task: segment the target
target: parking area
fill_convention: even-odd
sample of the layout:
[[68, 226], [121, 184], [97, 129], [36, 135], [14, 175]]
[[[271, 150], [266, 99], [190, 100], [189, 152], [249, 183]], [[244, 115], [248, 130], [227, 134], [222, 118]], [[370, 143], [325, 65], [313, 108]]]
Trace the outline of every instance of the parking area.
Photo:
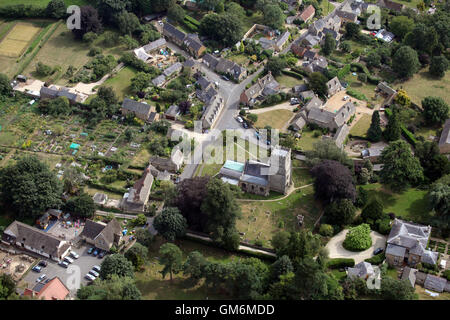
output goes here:
[[[77, 289], [79, 289], [80, 285], [87, 285], [89, 281], [84, 278], [87, 273], [91, 270], [94, 265], [100, 266], [104, 258], [99, 258], [87, 253], [90, 246], [83, 246], [73, 251], [80, 255], [78, 259], [72, 259], [75, 261], [66, 268], [59, 265], [55, 261], [47, 259], [40, 259], [47, 261], [48, 265], [41, 269], [43, 270], [39, 273], [30, 270], [30, 272], [26, 275], [22, 281], [24, 286], [32, 289], [36, 283], [36, 281], [41, 275], [45, 274], [50, 279], [56, 276], [60, 278], [62, 282], [66, 285], [71, 292], [73, 298], [76, 294]], [[79, 268], [79, 279], [77, 274], [78, 272], [69, 266], [76, 266]]]

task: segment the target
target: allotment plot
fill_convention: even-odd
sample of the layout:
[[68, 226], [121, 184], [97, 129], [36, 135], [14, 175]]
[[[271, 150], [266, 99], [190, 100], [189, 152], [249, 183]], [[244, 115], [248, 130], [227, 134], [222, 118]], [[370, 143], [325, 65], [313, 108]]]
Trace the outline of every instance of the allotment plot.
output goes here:
[[31, 41], [35, 36], [41, 29], [41, 28], [25, 23], [17, 23], [4, 38], [0, 43], [0, 55], [10, 57], [19, 57], [29, 45]]

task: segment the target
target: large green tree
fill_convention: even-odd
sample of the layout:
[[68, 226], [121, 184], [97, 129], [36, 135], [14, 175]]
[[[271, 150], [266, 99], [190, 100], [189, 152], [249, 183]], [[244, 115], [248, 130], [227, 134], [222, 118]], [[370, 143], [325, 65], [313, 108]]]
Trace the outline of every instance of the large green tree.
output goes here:
[[144, 265], [145, 261], [147, 258], [148, 248], [139, 243], [135, 243], [131, 248], [126, 251], [125, 256], [128, 260], [132, 262], [132, 263], [135, 268], [139, 268], [143, 265]]
[[87, 193], [83, 193], [78, 196], [70, 198], [65, 205], [65, 210], [77, 217], [87, 218], [91, 218], [94, 214], [96, 209], [95, 204], [91, 196]]
[[275, 4], [272, 4], [265, 6], [263, 10], [263, 23], [268, 26], [274, 29], [278, 29], [282, 27], [283, 26], [285, 17], [279, 5]]
[[322, 48], [323, 51], [326, 56], [330, 55], [335, 49], [336, 47], [336, 42], [334, 38], [331, 33], [326, 33], [325, 38], [325, 40], [324, 44]]
[[367, 136], [370, 141], [374, 142], [378, 142], [381, 140], [382, 136], [382, 130], [380, 124], [380, 119], [379, 112], [377, 109], [372, 115], [371, 125], [370, 126], [367, 132]]
[[438, 43], [438, 35], [436, 31], [433, 27], [429, 27], [421, 23], [417, 23], [412, 31], [406, 34], [404, 39], [404, 43], [420, 52], [431, 53]]
[[388, 141], [394, 141], [400, 139], [401, 135], [401, 126], [398, 117], [397, 113], [394, 109], [389, 117], [388, 123], [384, 132], [383, 133], [384, 138]]
[[415, 158], [408, 143], [402, 140], [398, 140], [390, 143], [382, 152], [380, 162], [384, 164], [380, 174], [382, 181], [392, 187], [392, 188], [402, 190], [413, 184], [417, 184], [423, 180], [423, 169], [420, 164], [419, 160]]
[[411, 19], [405, 16], [397, 16], [392, 19], [392, 20], [390, 24], [390, 29], [400, 40], [409, 32], [413, 30], [414, 26], [414, 20]]
[[404, 78], [408, 78], [410, 77], [419, 70], [420, 64], [418, 58], [417, 52], [409, 46], [403, 46], [397, 50], [393, 57], [392, 66], [394, 70], [400, 77]]
[[196, 251], [192, 251], [188, 256], [186, 260], [183, 265], [183, 274], [187, 275], [191, 279], [195, 281], [196, 281], [200, 280], [204, 275], [206, 265], [207, 267], [208, 262], [206, 259], [200, 252]]
[[3, 204], [10, 207], [16, 213], [22, 217], [30, 217], [35, 218], [48, 208], [57, 208], [61, 205], [62, 185], [54, 173], [50, 171], [49, 167], [34, 156], [24, 156], [15, 163], [0, 170], [0, 191]]
[[438, 97], [434, 97], [428, 96], [422, 100], [422, 106], [424, 110], [424, 114], [426, 121], [430, 124], [441, 124], [445, 122], [448, 117], [449, 109], [448, 105], [442, 98]]
[[120, 277], [127, 277], [134, 278], [134, 268], [132, 262], [127, 259], [124, 255], [116, 253], [118, 254], [107, 255], [102, 263], [101, 262], [100, 278], [104, 280], [113, 277], [114, 274]]
[[90, 285], [86, 286], [82, 286], [77, 292], [77, 298], [81, 300], [140, 300], [142, 297], [140, 292], [135, 283], [134, 279], [129, 277], [120, 277], [114, 274], [110, 279], [102, 280], [99, 279], [95, 281]]
[[11, 83], [9, 79], [5, 74], [1, 73], [0, 74], [0, 97], [9, 95], [12, 91]]
[[415, 156], [419, 158], [421, 165], [424, 170], [424, 174], [430, 181], [434, 181], [444, 175], [450, 173], [450, 163], [447, 157], [441, 154], [440, 153], [439, 148], [436, 142], [428, 141], [422, 142], [418, 141], [416, 145], [415, 150]]
[[167, 15], [169, 19], [173, 20], [173, 21], [181, 23], [184, 19], [186, 15], [186, 13], [182, 7], [180, 5], [176, 4], [174, 5], [168, 9]]
[[383, 217], [383, 204], [378, 197], [374, 197], [363, 209], [361, 215], [365, 222], [368, 222], [369, 219], [370, 224]]
[[199, 30], [201, 35], [207, 36], [224, 46], [230, 46], [235, 44], [243, 37], [244, 31], [243, 26], [241, 21], [230, 14], [225, 12], [219, 15], [220, 14], [213, 13], [205, 15], [200, 22]]
[[56, 19], [60, 19], [64, 17], [66, 14], [66, 6], [63, 0], [51, 0], [48, 4], [46, 8], [46, 13], [51, 17]]
[[171, 282], [173, 279], [173, 274], [181, 271], [182, 267], [182, 253], [180, 249], [175, 245], [171, 243], [166, 243], [161, 246], [159, 251], [161, 264], [165, 266], [161, 272], [163, 279], [169, 273]]
[[396, 279], [389, 277], [384, 277], [381, 281], [381, 285], [380, 294], [381, 298], [385, 300], [416, 300], [417, 296], [415, 293], [415, 289], [410, 285], [409, 281], [405, 280]]
[[327, 96], [328, 92], [328, 89], [327, 84], [328, 80], [322, 73], [318, 72], [314, 72], [310, 74], [309, 81], [309, 88], [317, 94], [317, 95], [322, 96]]
[[117, 21], [118, 26], [120, 31], [123, 35], [127, 35], [131, 36], [133, 32], [139, 29], [140, 28], [140, 24], [139, 20], [136, 15], [130, 12], [123, 12], [118, 16]]
[[324, 214], [326, 218], [327, 223], [338, 225], [346, 225], [352, 223], [356, 213], [356, 209], [354, 206], [352, 201], [348, 199], [342, 199], [335, 201], [330, 204], [325, 208], [325, 212]]
[[184, 236], [187, 226], [186, 220], [177, 208], [173, 207], [165, 207], [161, 213], [155, 217], [153, 225], [160, 235], [164, 237], [167, 241], [174, 241], [176, 238]]
[[431, 62], [429, 70], [430, 74], [431, 74], [439, 78], [443, 78], [449, 66], [449, 63], [445, 56], [441, 55], [439, 56], [434, 56], [431, 60]]

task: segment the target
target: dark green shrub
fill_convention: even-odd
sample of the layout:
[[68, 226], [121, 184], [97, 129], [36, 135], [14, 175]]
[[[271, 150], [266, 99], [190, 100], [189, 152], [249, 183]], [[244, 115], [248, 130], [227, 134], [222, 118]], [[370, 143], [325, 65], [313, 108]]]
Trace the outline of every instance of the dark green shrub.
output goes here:
[[370, 226], [367, 224], [361, 224], [360, 226], [354, 227], [349, 230], [343, 243], [344, 248], [351, 251], [362, 251], [370, 248], [372, 244], [372, 240], [370, 236]]
[[337, 269], [347, 267], [352, 267], [356, 264], [355, 263], [354, 259], [350, 258], [337, 258], [333, 259], [330, 259], [327, 263], [327, 267], [330, 269]]

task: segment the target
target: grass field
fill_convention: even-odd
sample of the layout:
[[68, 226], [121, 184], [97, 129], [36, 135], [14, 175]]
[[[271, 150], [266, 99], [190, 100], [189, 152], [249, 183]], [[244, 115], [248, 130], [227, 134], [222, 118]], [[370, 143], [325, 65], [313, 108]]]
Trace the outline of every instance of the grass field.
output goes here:
[[26, 23], [16, 23], [12, 28], [5, 36], [0, 43], [0, 55], [8, 57], [18, 57], [22, 54], [29, 44], [30, 42], [41, 29], [34, 25]]
[[[15, 1], [7, 0], [0, 0], [0, 7], [2, 7], [10, 5], [17, 5], [21, 4], [26, 5], [32, 5], [40, 7], [46, 7], [50, 0], [13, 0]], [[66, 6], [73, 5], [84, 5], [89, 4], [89, 1], [83, 0], [64, 0]]]
[[286, 75], [276, 76], [276, 81], [282, 86], [289, 88], [291, 88], [297, 85], [303, 84], [304, 82], [305, 81], [289, 76]]
[[302, 131], [301, 137], [298, 141], [297, 145], [303, 150], [312, 150], [313, 148], [314, 143], [315, 143], [321, 140], [321, 136], [317, 137], [314, 137], [314, 131], [311, 131], [307, 129], [306, 129]]
[[[226, 299], [230, 297], [210, 292], [202, 283], [194, 285], [181, 273], [174, 275], [173, 281], [171, 282], [168, 274], [164, 280], [160, 272], [164, 267], [158, 262], [158, 254], [159, 248], [162, 243], [161, 241], [156, 241], [151, 246], [149, 252], [149, 259], [145, 265], [145, 272], [136, 272], [136, 282], [137, 286], [142, 293], [143, 299], [150, 300], [177, 300], [182, 299], [187, 300], [222, 299]], [[209, 261], [228, 262], [241, 257], [240, 255], [232, 254], [226, 251], [187, 240], [182, 240], [175, 243], [182, 251], [184, 260], [191, 251], [200, 251]]]
[[428, 96], [434, 96], [441, 97], [448, 104], [450, 104], [450, 97], [449, 93], [450, 89], [450, 74], [448, 71], [443, 79], [437, 79], [430, 76], [427, 69], [423, 69], [406, 82], [393, 85], [395, 89], [402, 87], [407, 93], [410, 97], [413, 102], [421, 106], [421, 100]]
[[109, 86], [113, 88], [119, 100], [123, 100], [123, 98], [130, 95], [131, 93], [130, 87], [131, 83], [131, 79], [138, 73], [134, 68], [128, 67], [125, 67], [115, 75], [107, 80], [102, 86]]
[[368, 114], [363, 114], [362, 116], [355, 125], [351, 128], [350, 133], [350, 134], [360, 136], [365, 137], [370, 126], [371, 122], [371, 116]]
[[327, 0], [323, 0], [320, 4], [320, 8], [322, 9], [322, 15], [325, 16], [327, 15], [334, 10], [334, 5], [332, 4]]
[[264, 128], [265, 126], [269, 126], [275, 129], [282, 129], [287, 123], [294, 113], [293, 112], [289, 110], [280, 109], [257, 114], [258, 118], [256, 124], [255, 122], [255, 127], [260, 128]]
[[377, 195], [383, 201], [384, 207], [384, 212], [388, 213], [393, 212], [397, 217], [401, 216], [403, 219], [415, 221], [414, 222], [426, 224], [430, 222], [431, 216], [429, 213], [428, 201], [426, 195], [427, 195], [427, 191], [411, 188], [401, 193], [396, 193], [390, 190], [386, 187], [378, 183], [363, 186], [363, 188], [369, 191], [369, 197]]
[[294, 192], [284, 199], [272, 201], [250, 201], [241, 203], [242, 213], [242, 217], [238, 220], [236, 225], [239, 232], [245, 233], [244, 239], [246, 239], [251, 243], [257, 240], [263, 241], [264, 246], [271, 246], [270, 241], [274, 233], [283, 230], [292, 231], [298, 228], [296, 215], [301, 214], [305, 216], [304, 224], [307, 228], [311, 228], [320, 215], [320, 204], [314, 200], [314, 194], [313, 187], [311, 186]]
[[309, 172], [309, 169], [305, 168], [294, 168], [292, 171], [292, 179], [295, 187], [298, 187], [306, 185], [313, 183], [313, 179]]

